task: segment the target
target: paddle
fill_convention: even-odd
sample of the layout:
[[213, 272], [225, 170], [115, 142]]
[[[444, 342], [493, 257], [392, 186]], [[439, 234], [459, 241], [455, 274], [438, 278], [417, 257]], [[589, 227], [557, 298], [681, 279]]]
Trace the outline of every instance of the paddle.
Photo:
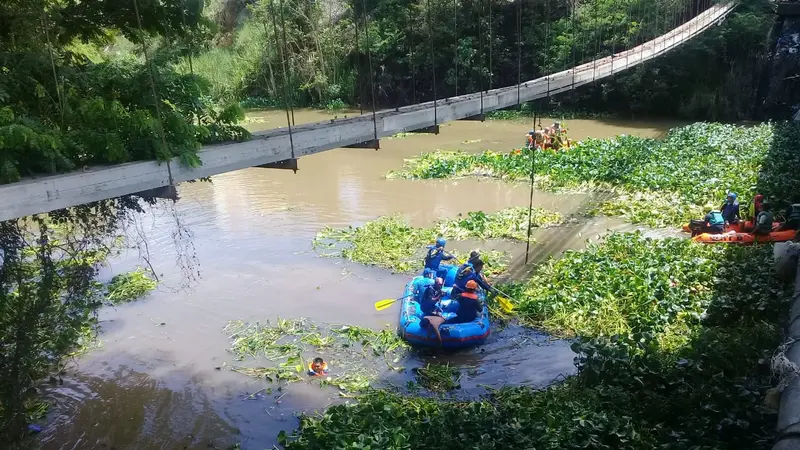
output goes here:
[[375, 307], [376, 311], [381, 311], [388, 308], [390, 306], [394, 303], [403, 299], [412, 296], [410, 295], [402, 297], [395, 299], [384, 299], [379, 301], [375, 303], [374, 307]]

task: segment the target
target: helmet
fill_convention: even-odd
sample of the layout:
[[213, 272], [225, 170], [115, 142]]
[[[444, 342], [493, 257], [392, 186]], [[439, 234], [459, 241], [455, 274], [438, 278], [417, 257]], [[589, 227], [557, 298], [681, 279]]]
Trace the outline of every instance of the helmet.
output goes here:
[[442, 286], [444, 282], [444, 281], [441, 277], [437, 277], [436, 279], [435, 277], [435, 285], [438, 286]]
[[432, 269], [428, 268], [425, 268], [423, 272], [423, 277], [428, 278], [433, 278], [435, 274], [435, 273]]
[[446, 243], [446, 239], [442, 238], [438, 238], [436, 241], [436, 246], [439, 247], [445, 247]]
[[478, 285], [476, 281], [474, 280], [469, 280], [466, 284], [466, 289], [472, 290], [476, 290], [478, 289]]
[[728, 195], [728, 197], [734, 199], [732, 200], [736, 200], [737, 196], [738, 195], [734, 192], [729, 192]]

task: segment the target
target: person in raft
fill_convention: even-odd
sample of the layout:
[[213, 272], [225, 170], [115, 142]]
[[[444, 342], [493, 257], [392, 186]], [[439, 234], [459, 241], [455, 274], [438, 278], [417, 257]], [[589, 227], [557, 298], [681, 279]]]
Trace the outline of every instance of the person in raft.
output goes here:
[[471, 256], [468, 262], [459, 267], [455, 280], [451, 294], [451, 298], [456, 299], [459, 294], [466, 291], [466, 286], [469, 281], [474, 281], [482, 288], [488, 292], [493, 292], [494, 288], [486, 281], [482, 274], [484, 263], [477, 252], [472, 252]]
[[775, 231], [794, 230], [800, 230], [800, 203], [796, 203], [798, 204], [793, 204], [788, 207], [785, 214], [786, 218], [786, 222], [780, 225]]
[[725, 226], [725, 220], [721, 212], [713, 210], [713, 205], [706, 205], [706, 214], [703, 223], [703, 227], [702, 231], [707, 233], [716, 234], [720, 234], [724, 232]]
[[749, 220], [751, 220], [755, 223], [759, 213], [763, 210], [763, 204], [764, 196], [761, 194], [756, 194], [753, 199], [749, 204], [748, 210], [748, 214]]
[[737, 198], [737, 194], [733, 192], [729, 192], [725, 202], [724, 202], [720, 208], [720, 210], [725, 220], [726, 224], [735, 224], [739, 222], [740, 216], [740, 207]]
[[430, 269], [435, 273], [437, 272], [442, 261], [451, 261], [454, 257], [445, 251], [446, 241], [444, 238], [438, 238], [434, 246], [428, 246], [428, 252], [424, 260], [425, 268]]
[[434, 284], [426, 286], [423, 292], [420, 304], [423, 316], [441, 315], [441, 312], [438, 307], [438, 304], [441, 300], [443, 296], [443, 279], [440, 277], [436, 277], [434, 283]]
[[762, 202], [762, 211], [758, 215], [754, 224], [754, 229], [753, 234], [758, 235], [766, 235], [772, 232], [772, 227], [774, 219], [773, 213], [771, 211], [771, 205], [767, 202]]
[[309, 370], [308, 374], [311, 376], [322, 376], [329, 373], [328, 364], [320, 357], [316, 357], [309, 366]]
[[478, 286], [479, 286], [477, 280], [471, 279], [466, 283], [464, 291], [459, 294], [457, 298], [458, 304], [458, 309], [455, 317], [449, 320], [448, 323], [466, 323], [474, 321], [481, 312], [483, 308], [477, 294]]

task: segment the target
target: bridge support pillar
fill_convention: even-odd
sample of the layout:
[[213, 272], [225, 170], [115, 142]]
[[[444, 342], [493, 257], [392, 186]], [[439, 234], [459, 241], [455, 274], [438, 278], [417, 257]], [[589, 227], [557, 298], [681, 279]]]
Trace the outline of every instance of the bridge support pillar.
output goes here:
[[275, 169], [292, 170], [296, 173], [298, 169], [298, 161], [295, 157], [295, 159], [289, 159], [261, 165], [254, 166], [260, 168]]
[[411, 131], [409, 132], [414, 133], [421, 133], [434, 134], [438, 135], [440, 131], [440, 129], [439, 125], [433, 125], [431, 126], [422, 128]]
[[145, 199], [150, 199], [154, 198], [167, 199], [175, 201], [179, 200], [176, 187], [173, 185], [169, 185], [156, 188], [150, 189], [132, 194]]
[[380, 149], [380, 141], [381, 140], [377, 139], [370, 140], [354, 144], [344, 146], [344, 148], [362, 148], [378, 150]]
[[481, 113], [473, 116], [466, 117], [459, 120], [470, 121], [477, 121], [484, 122], [485, 120], [485, 113]]

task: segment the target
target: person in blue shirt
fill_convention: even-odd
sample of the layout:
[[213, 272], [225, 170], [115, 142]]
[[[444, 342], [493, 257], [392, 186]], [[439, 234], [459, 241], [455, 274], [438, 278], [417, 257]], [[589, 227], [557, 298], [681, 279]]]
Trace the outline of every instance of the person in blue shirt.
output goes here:
[[436, 273], [439, 269], [440, 263], [443, 261], [448, 261], [453, 259], [454, 257], [445, 251], [446, 241], [444, 238], [438, 238], [436, 242], [435, 246], [428, 246], [428, 252], [424, 260], [426, 269], [430, 269]]
[[476, 256], [460, 267], [456, 275], [456, 277], [451, 295], [452, 298], [461, 293], [466, 291], [466, 286], [469, 281], [474, 281], [482, 288], [488, 292], [493, 292], [494, 288], [486, 281], [481, 272], [482, 272], [484, 265], [483, 261], [477, 256]]
[[727, 224], [735, 224], [739, 222], [740, 218], [740, 208], [736, 193], [730, 192], [728, 195], [726, 200], [720, 208], [720, 210], [724, 219]]
[[707, 213], [704, 219], [703, 227], [702, 231], [707, 233], [716, 234], [720, 234], [724, 232], [725, 226], [725, 219], [720, 211], [715, 211], [711, 210], [711, 208], [707, 206]]
[[423, 316], [439, 315], [438, 303], [442, 299], [443, 293], [442, 288], [444, 283], [442, 277], [437, 277], [432, 285], [429, 285], [424, 288], [420, 304]]

